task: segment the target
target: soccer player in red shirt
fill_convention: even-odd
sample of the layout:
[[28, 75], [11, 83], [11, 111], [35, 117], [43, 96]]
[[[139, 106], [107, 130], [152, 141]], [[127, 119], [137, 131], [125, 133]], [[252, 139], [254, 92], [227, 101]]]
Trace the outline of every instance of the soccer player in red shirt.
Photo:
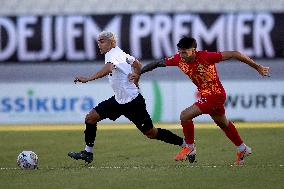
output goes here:
[[155, 61], [144, 66], [141, 71], [140, 75], [134, 74], [129, 75], [129, 80], [138, 80], [141, 74], [152, 70], [158, 67], [173, 66], [179, 67], [192, 81], [196, 85], [201, 97], [199, 100], [192, 105], [181, 112], [180, 119], [185, 138], [186, 146], [176, 155], [175, 160], [181, 160], [188, 159], [191, 163], [195, 161], [196, 149], [194, 141], [194, 125], [192, 119], [203, 114], [209, 114], [216, 124], [223, 130], [226, 135], [234, 144], [237, 148], [237, 159], [234, 163], [238, 165], [244, 163], [244, 157], [245, 157], [251, 154], [251, 148], [245, 145], [233, 123], [226, 118], [224, 105], [226, 98], [226, 93], [219, 79], [215, 64], [216, 63], [233, 58], [238, 60], [248, 65], [256, 70], [261, 76], [268, 76], [269, 67], [265, 67], [254, 62], [253, 60], [237, 51], [212, 52], [202, 51], [196, 51], [197, 44], [195, 39], [190, 37], [183, 37], [177, 45], [178, 49], [177, 53], [171, 57]]

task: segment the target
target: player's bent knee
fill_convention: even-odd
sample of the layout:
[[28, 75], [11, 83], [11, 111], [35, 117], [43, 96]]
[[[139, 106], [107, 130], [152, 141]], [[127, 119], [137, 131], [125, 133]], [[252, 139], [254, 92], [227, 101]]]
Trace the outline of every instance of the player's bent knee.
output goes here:
[[98, 114], [97, 113], [95, 114], [88, 114], [85, 118], [85, 123], [92, 124], [96, 124], [99, 120], [100, 119]]
[[180, 120], [181, 122], [185, 122], [192, 121], [192, 119], [188, 117], [185, 113], [182, 112], [180, 115]]
[[155, 128], [153, 128], [149, 130], [145, 132], [144, 131], [144, 135], [145, 135], [150, 139], [155, 139], [157, 136], [158, 130]]
[[180, 120], [181, 122], [185, 122], [189, 120], [188, 116], [185, 115], [187, 114], [183, 111], [184, 112], [181, 112], [180, 116]]

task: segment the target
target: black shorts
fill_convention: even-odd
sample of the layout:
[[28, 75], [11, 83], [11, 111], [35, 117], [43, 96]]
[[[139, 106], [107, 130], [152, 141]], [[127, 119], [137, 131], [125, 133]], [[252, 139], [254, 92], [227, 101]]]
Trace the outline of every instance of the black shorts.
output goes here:
[[100, 116], [101, 121], [102, 120], [108, 118], [114, 121], [122, 115], [123, 115], [136, 125], [137, 128], [143, 133], [153, 128], [153, 124], [151, 118], [146, 109], [146, 107], [145, 100], [141, 94], [140, 93], [137, 97], [130, 102], [125, 104], [120, 104], [116, 101], [114, 96], [100, 103], [94, 108]]

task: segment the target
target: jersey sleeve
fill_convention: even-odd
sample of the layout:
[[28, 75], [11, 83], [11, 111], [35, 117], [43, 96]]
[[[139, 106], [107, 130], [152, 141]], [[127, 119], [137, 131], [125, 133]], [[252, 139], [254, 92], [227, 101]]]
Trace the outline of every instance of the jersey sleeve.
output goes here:
[[220, 62], [222, 60], [222, 56], [221, 52], [206, 52], [206, 58], [209, 63], [214, 64]]
[[126, 54], [126, 62], [131, 65], [133, 64], [133, 63], [136, 59], [132, 56], [128, 54]]
[[110, 53], [106, 53], [108, 54], [105, 54], [105, 64], [110, 63], [114, 64], [115, 66], [117, 61], [115, 61], [113, 57], [113, 55], [112, 57]]
[[165, 60], [167, 66], [178, 66], [180, 59], [181, 59], [179, 53], [176, 54], [170, 57], [167, 57]]

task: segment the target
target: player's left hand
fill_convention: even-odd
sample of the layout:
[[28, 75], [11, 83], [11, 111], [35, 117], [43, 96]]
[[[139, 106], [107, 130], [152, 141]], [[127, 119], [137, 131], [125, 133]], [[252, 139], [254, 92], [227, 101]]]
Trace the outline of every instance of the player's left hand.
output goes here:
[[269, 75], [269, 67], [265, 67], [261, 65], [259, 65], [257, 69], [257, 70], [259, 73], [260, 74], [263, 76], [271, 77]]
[[131, 81], [139, 80], [140, 79], [140, 75], [136, 73], [132, 73], [128, 74], [128, 79]]
[[132, 73], [128, 74], [128, 78], [130, 82], [131, 81], [138, 87], [139, 87], [139, 83], [140, 75], [136, 73]]

